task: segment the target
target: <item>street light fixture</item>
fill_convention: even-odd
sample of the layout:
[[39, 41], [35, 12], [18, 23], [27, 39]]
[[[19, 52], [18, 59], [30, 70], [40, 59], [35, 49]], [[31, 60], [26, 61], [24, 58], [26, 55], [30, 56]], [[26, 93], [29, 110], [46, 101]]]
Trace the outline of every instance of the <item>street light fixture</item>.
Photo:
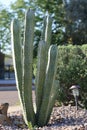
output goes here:
[[78, 109], [78, 102], [79, 90], [80, 86], [78, 85], [72, 85], [70, 88], [71, 91], [72, 89], [72, 93], [75, 99], [76, 109], [77, 111]]

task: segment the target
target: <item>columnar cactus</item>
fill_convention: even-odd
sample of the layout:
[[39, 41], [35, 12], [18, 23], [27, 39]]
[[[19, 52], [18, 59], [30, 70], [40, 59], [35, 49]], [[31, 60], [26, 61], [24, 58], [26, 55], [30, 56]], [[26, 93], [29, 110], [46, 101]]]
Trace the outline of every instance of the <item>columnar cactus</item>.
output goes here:
[[[32, 10], [28, 10], [25, 17], [25, 24], [24, 41], [24, 45], [22, 45], [21, 40], [19, 23], [16, 19], [12, 21], [11, 28], [11, 34], [12, 46], [13, 58], [15, 73], [16, 81], [19, 97], [23, 111], [24, 118], [27, 125], [30, 123], [34, 126], [35, 125], [39, 126], [43, 126], [47, 124], [49, 120], [55, 100], [57, 95], [57, 91], [59, 86], [59, 82], [55, 80], [55, 76], [57, 68], [57, 61], [58, 55], [57, 50], [58, 50], [56, 45], [51, 45], [50, 47], [51, 37], [51, 30], [52, 20], [49, 15], [44, 21], [44, 25], [46, 25], [43, 28], [42, 38], [40, 42], [39, 41], [38, 56], [37, 72], [36, 77], [36, 101], [36, 112], [33, 107], [32, 94], [32, 75], [33, 55], [33, 49], [34, 29], [34, 20], [35, 18], [34, 13]], [[48, 50], [49, 48], [49, 52], [47, 55]], [[47, 57], [48, 55], [48, 59]]]

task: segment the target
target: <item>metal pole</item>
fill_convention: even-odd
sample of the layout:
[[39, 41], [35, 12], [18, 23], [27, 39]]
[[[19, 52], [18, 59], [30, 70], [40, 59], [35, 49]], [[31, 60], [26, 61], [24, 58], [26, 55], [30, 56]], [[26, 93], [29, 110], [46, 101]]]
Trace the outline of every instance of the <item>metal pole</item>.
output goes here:
[[75, 100], [76, 110], [78, 110], [78, 98], [79, 97], [75, 96]]

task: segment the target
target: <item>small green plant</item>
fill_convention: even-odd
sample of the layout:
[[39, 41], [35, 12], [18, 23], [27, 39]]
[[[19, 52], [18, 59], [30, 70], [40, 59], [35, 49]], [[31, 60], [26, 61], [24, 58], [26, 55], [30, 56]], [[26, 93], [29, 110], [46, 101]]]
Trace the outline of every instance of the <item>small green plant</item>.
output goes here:
[[32, 126], [31, 122], [28, 122], [28, 128], [31, 130], [33, 130], [33, 126]]
[[25, 16], [25, 20], [24, 39], [24, 45], [21, 44], [21, 40], [19, 23], [16, 19], [12, 21], [11, 28], [12, 49], [13, 54], [13, 58], [15, 73], [17, 87], [19, 96], [23, 110], [23, 114], [24, 116], [25, 122], [29, 127], [34, 126], [43, 126], [47, 124], [49, 120], [57, 95], [57, 91], [59, 86], [59, 84], [58, 80], [55, 80], [55, 77], [57, 69], [57, 68], [58, 49], [56, 45], [51, 45], [50, 47], [51, 37], [51, 32], [52, 18], [49, 16], [44, 19], [44, 24], [43, 31], [42, 35], [41, 40], [39, 43], [38, 52], [37, 74], [36, 75], [36, 112], [34, 109], [32, 98], [32, 78], [33, 58], [33, 48], [34, 30], [35, 16], [33, 11], [32, 10], [28, 10]]

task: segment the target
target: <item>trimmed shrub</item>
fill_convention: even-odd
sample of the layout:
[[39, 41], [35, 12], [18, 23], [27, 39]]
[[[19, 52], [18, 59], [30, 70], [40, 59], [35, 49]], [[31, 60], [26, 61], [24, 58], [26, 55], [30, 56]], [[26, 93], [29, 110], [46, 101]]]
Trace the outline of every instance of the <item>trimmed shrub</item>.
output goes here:
[[69, 88], [73, 85], [78, 85], [76, 84], [80, 85], [81, 89], [80, 87], [80, 94], [79, 99], [83, 105], [87, 108], [87, 45], [77, 46], [70, 45], [68, 46], [59, 46], [58, 49], [58, 63], [57, 74], [56, 78], [60, 81], [60, 85], [61, 87], [59, 91], [60, 94], [58, 94], [58, 99], [59, 101], [64, 103], [68, 102], [73, 99], [73, 98], [69, 90]]

